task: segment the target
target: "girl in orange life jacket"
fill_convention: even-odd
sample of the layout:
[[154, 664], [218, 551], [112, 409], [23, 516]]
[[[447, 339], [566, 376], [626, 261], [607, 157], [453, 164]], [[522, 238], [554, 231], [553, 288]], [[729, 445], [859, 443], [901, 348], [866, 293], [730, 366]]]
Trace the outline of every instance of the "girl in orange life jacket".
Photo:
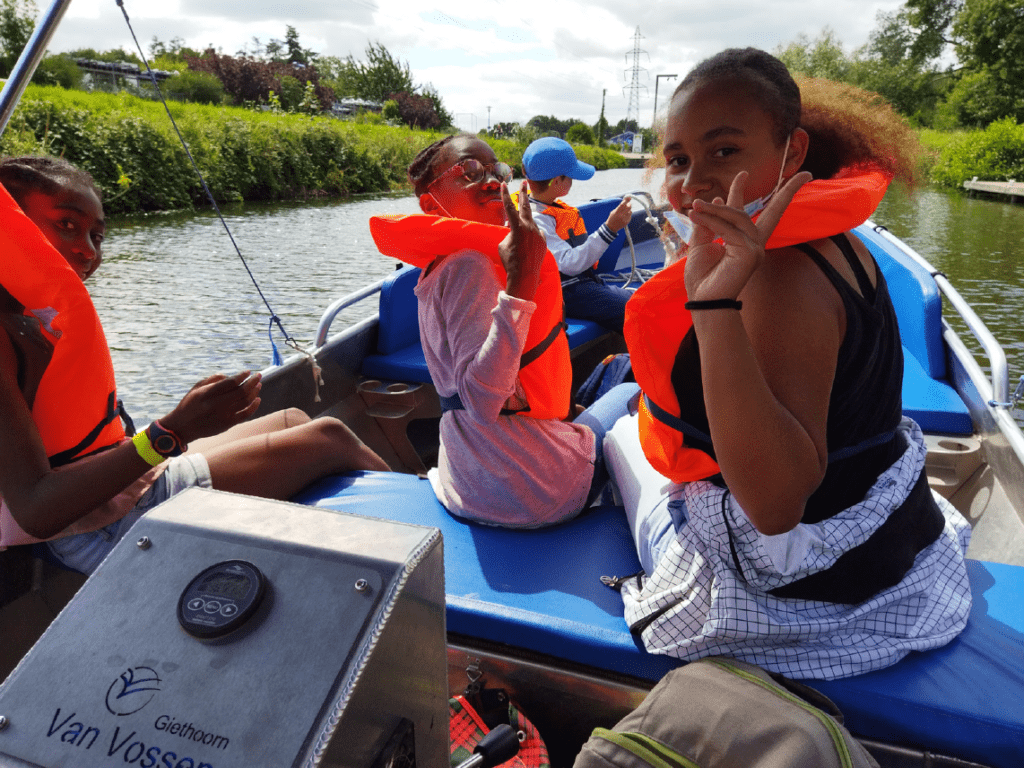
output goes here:
[[[901, 418], [902, 353], [895, 316], [883, 277], [867, 249], [849, 232], [871, 212], [853, 210], [838, 177], [911, 171], [914, 157], [899, 143], [911, 133], [891, 111], [848, 89], [829, 101], [802, 109], [800, 89], [779, 60], [759, 50], [728, 50], [696, 66], [672, 96], [663, 144], [667, 195], [673, 209], [695, 225], [685, 258], [639, 289], [628, 305], [626, 334], [637, 379], [645, 391], [646, 421], [624, 420], [610, 434], [612, 474], [622, 487], [638, 489], [626, 503], [648, 579], [623, 585], [627, 617], [651, 650], [689, 658], [726, 652], [795, 676], [843, 676], [890, 664], [910, 650], [945, 644], [965, 625], [970, 598], [962, 559], [969, 528], [953, 509], [931, 495], [924, 472], [924, 441], [918, 426]], [[814, 187], [809, 170], [839, 187], [823, 216], [802, 217], [800, 195]], [[772, 239], [790, 207], [804, 234], [774, 248]], [[662, 338], [667, 310], [672, 310], [677, 349], [653, 350]], [[674, 456], [663, 451], [666, 428], [684, 436]], [[672, 392], [674, 414], [648, 395]]]
[[527, 205], [516, 211], [506, 187], [512, 172], [484, 141], [468, 134], [444, 138], [422, 151], [409, 167], [409, 176], [426, 216], [372, 219], [370, 228], [381, 251], [425, 267], [416, 289], [421, 340], [431, 377], [446, 409], [441, 421], [438, 466], [429, 475], [437, 497], [453, 514], [495, 525], [530, 528], [558, 522], [578, 514], [604, 483], [603, 471], [595, 469], [595, 433], [604, 429], [591, 413], [569, 422], [571, 376], [568, 345], [561, 324], [561, 292], [558, 271]]
[[0, 502], [0, 547], [47, 540], [55, 556], [69, 566], [88, 573], [145, 510], [190, 484], [283, 499], [325, 474], [353, 469], [387, 469], [386, 465], [340, 422], [330, 419], [311, 420], [297, 409], [283, 411], [243, 424], [259, 405], [260, 376], [243, 372], [230, 377], [217, 374], [198, 383], [171, 412], [129, 441], [115, 411], [116, 394], [109, 352], [84, 283], [100, 264], [105, 228], [100, 192], [89, 175], [62, 161], [42, 156], [0, 160], [0, 218], [2, 222], [0, 289]]

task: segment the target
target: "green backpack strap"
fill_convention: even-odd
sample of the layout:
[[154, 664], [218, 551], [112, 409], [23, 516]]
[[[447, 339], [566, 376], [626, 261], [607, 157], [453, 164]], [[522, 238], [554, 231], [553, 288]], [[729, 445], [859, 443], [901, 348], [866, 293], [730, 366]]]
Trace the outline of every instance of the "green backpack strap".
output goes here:
[[645, 763], [655, 768], [701, 768], [700, 766], [679, 754], [652, 738], [642, 733], [630, 732], [618, 732], [602, 728], [595, 728], [591, 737], [605, 740], [629, 752]]
[[777, 684], [764, 679], [752, 673], [742, 669], [723, 658], [708, 658], [703, 661], [714, 665], [757, 685], [766, 690], [802, 709], [816, 718], [830, 735], [835, 747], [842, 768], [853, 768], [853, 760], [847, 742], [836, 721], [822, 710], [788, 691]]

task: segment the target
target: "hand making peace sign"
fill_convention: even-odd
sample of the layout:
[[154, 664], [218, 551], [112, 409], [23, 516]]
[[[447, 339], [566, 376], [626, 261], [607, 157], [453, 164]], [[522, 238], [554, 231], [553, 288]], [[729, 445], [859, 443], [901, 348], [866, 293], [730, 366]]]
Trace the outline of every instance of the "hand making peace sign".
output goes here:
[[736, 175], [731, 183], [727, 203], [718, 198], [710, 203], [695, 199], [689, 218], [696, 226], [688, 248], [685, 280], [689, 301], [699, 301], [736, 298], [765, 258], [765, 245], [792, 199], [801, 186], [812, 178], [810, 173], [800, 172], [792, 177], [775, 193], [755, 223], [743, 209], [744, 194], [748, 173], [744, 171]]

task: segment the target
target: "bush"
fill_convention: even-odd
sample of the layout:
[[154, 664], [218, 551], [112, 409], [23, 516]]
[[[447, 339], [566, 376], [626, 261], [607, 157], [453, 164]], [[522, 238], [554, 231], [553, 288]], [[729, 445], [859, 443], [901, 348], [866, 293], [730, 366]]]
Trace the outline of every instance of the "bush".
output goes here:
[[83, 75], [81, 70], [68, 55], [54, 55], [43, 58], [34, 72], [31, 82], [40, 85], [56, 86], [67, 89], [80, 87]]
[[962, 183], [975, 177], [986, 180], [1024, 179], [1024, 126], [1019, 125], [1011, 117], [993, 123], [983, 130], [966, 132], [953, 138], [940, 152], [939, 157], [932, 170], [932, 179], [941, 186], [953, 188], [962, 188]]
[[220, 104], [226, 101], [226, 93], [222, 83], [212, 74], [186, 70], [167, 79], [161, 86], [161, 90], [168, 94], [172, 94], [184, 101], [202, 104]]
[[[354, 123], [301, 115], [276, 115], [239, 108], [170, 102], [170, 109], [215, 199], [223, 201], [300, 199], [312, 195], [340, 195], [387, 191], [406, 185], [406, 168], [418, 151], [440, 137], [437, 133]], [[0, 141], [0, 154], [46, 154], [62, 156], [91, 173], [103, 191], [105, 208], [109, 214], [182, 208], [206, 203], [202, 187], [160, 104], [125, 94], [89, 93], [30, 85]]]
[[566, 134], [566, 141], [572, 144], [580, 144], [593, 145], [597, 143], [592, 129], [588, 125], [581, 123], [576, 123], [569, 128]]

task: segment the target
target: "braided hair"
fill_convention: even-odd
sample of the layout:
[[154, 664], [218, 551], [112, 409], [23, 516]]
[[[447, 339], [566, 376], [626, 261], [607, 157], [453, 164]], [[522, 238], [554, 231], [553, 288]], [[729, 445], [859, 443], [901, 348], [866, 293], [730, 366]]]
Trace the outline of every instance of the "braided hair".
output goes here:
[[0, 159], [0, 182], [20, 206], [28, 194], [37, 191], [46, 194], [54, 194], [64, 187], [82, 186], [92, 190], [102, 201], [102, 193], [89, 173], [78, 168], [62, 158], [46, 156], [21, 156]]
[[412, 184], [417, 196], [424, 194], [437, 175], [434, 171], [433, 165], [441, 151], [453, 141], [458, 138], [476, 139], [475, 134], [461, 133], [448, 136], [433, 143], [419, 152], [410, 165], [407, 172], [408, 181]]

